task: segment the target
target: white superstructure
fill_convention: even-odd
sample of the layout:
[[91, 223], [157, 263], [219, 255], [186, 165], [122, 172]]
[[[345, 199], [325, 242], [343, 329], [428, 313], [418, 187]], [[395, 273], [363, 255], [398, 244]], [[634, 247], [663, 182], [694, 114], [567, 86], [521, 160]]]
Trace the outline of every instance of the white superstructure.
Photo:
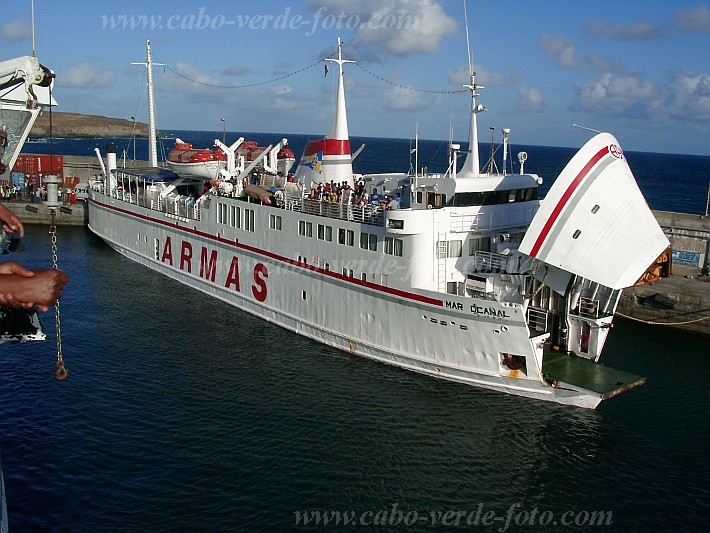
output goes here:
[[[452, 163], [443, 174], [401, 173], [353, 176], [347, 128], [342, 56], [339, 44], [338, 102], [331, 135], [308, 144], [292, 181], [272, 170], [265, 158], [228, 176], [202, 195], [204, 182], [163, 169], [127, 170], [108, 167], [107, 175], [91, 183], [88, 227], [121, 254], [181, 282], [292, 331], [353, 354], [360, 355], [430, 375], [538, 399], [593, 408], [602, 400], [645, 381], [641, 378], [597, 364], [622, 288], [635, 283], [668, 245], [637, 188], [617, 141], [607, 133], [592, 138], [566, 167], [543, 203], [536, 197], [540, 177], [533, 174], [490, 174], [479, 170], [475, 128], [476, 87], [472, 73], [472, 144], [462, 170], [457, 170], [458, 148], [452, 145]], [[383, 203], [371, 201], [382, 193], [392, 197]]]

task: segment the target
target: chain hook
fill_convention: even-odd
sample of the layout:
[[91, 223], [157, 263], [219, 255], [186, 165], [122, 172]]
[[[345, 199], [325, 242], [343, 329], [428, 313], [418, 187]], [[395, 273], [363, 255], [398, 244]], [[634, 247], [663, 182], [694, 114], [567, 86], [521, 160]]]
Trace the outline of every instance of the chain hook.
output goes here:
[[[68, 378], [68, 372], [64, 365], [62, 349], [60, 311], [60, 303], [58, 299], [54, 307], [57, 351], [56, 363], [57, 369], [54, 376], [60, 381]], [[58, 270], [57, 251], [57, 231], [55, 223], [56, 209], [50, 209], [51, 215], [51, 224], [49, 230], [51, 237], [51, 244], [53, 269]]]

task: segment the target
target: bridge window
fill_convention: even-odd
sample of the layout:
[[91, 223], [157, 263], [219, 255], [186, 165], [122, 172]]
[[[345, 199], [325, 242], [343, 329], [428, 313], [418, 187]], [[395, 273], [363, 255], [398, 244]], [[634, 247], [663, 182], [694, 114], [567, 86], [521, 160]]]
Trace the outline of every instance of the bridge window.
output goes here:
[[537, 199], [537, 187], [532, 188], [490, 191], [456, 193], [453, 199], [452, 206], [462, 207], [469, 206], [479, 206], [494, 205], [535, 200]]
[[481, 251], [490, 252], [491, 246], [491, 241], [490, 237], [480, 237], [478, 238], [471, 238], [469, 241], [469, 256], [474, 256], [477, 251]]

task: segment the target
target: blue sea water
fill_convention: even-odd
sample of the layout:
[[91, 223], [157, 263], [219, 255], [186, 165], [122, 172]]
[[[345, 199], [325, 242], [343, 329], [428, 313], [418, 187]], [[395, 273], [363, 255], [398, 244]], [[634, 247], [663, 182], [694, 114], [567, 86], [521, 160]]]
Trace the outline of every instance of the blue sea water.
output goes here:
[[[284, 531], [298, 528], [296, 513], [318, 510], [353, 513], [373, 530], [375, 514], [396, 509], [415, 521], [413, 527], [388, 515], [385, 530], [425, 530], [447, 512], [463, 512], [462, 526], [481, 508], [501, 519], [475, 529], [503, 531], [510, 513], [509, 531], [585, 529], [573, 523], [594, 512], [610, 513], [611, 525], [587, 529], [623, 531], [706, 531], [710, 507], [707, 460], [709, 343], [704, 337], [618, 320], [602, 357], [608, 365], [648, 376], [648, 384], [606, 401], [595, 412], [548, 404], [429, 378], [336, 351], [285, 331], [140, 266], [115, 253], [85, 228], [59, 228], [59, 265], [72, 277], [62, 297], [61, 316], [64, 357], [71, 376], [64, 383], [54, 380], [54, 317], [44, 315], [48, 341], [0, 347], [0, 439], [11, 531]], [[383, 170], [382, 161], [408, 166], [408, 141], [367, 139], [359, 171]], [[685, 157], [648, 155], [649, 191], [660, 190], [650, 206], [663, 209], [683, 188], [677, 176], [660, 185], [650, 177], [684, 165]], [[37, 267], [50, 266], [51, 249], [46, 227], [27, 227], [27, 251], [5, 257]], [[554, 177], [574, 150], [525, 147], [530, 155], [526, 170]], [[545, 527], [529, 519], [533, 512], [552, 521]], [[428, 141], [419, 161], [440, 147]], [[633, 169], [646, 154], [627, 154]], [[76, 142], [90, 153], [93, 141]]]

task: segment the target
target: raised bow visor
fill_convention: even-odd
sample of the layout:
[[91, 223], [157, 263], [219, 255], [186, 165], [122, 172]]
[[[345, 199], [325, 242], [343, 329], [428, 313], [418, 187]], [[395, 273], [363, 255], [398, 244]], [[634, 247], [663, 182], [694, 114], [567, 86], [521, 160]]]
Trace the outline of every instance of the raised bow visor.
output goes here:
[[554, 183], [533, 220], [519, 248], [521, 252], [572, 273], [614, 289], [633, 286], [662, 252], [670, 245], [656, 221], [640, 191], [616, 138], [608, 133], [601, 133], [592, 138], [581, 148], [564, 169]]

